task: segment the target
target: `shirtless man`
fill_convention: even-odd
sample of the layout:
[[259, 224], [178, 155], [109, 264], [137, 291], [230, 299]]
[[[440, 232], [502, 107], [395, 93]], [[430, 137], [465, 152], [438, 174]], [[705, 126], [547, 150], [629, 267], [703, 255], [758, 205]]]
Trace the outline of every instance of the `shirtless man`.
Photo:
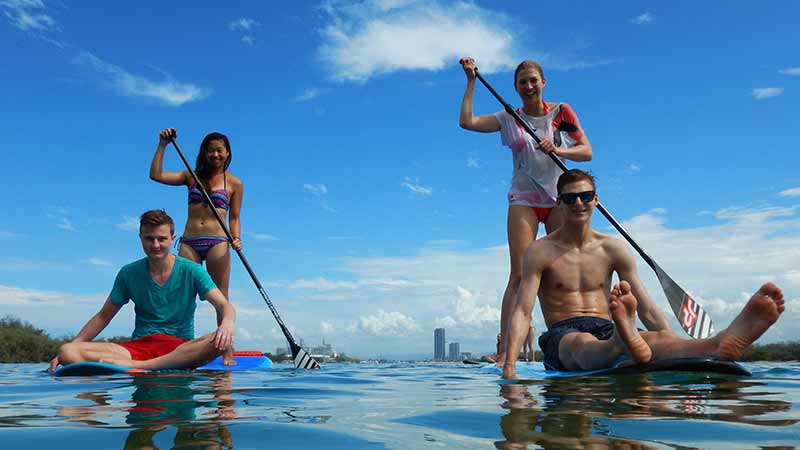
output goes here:
[[[233, 341], [235, 312], [233, 307], [199, 264], [171, 253], [170, 249], [174, 241], [174, 222], [162, 209], [144, 212], [140, 220], [140, 240], [146, 257], [123, 267], [117, 275], [112, 291], [99, 311], [92, 316], [73, 340], [61, 346], [57, 355], [50, 363], [51, 372], [59, 365], [87, 361], [99, 361], [142, 369], [164, 369], [197, 367], [209, 362], [231, 347]], [[125, 304], [131, 300], [135, 303], [136, 322], [132, 341], [112, 343], [91, 342], [110, 322]], [[216, 311], [219, 325], [216, 331], [194, 340], [194, 315], [197, 296], [212, 304]]]
[[[573, 168], [561, 175], [557, 183], [558, 199], [557, 206], [564, 214], [564, 224], [551, 234], [531, 244], [526, 251], [523, 266], [523, 276], [517, 301], [511, 317], [507, 354], [518, 354], [531, 322], [531, 312], [538, 292], [544, 319], [548, 329], [539, 339], [547, 368], [565, 371], [591, 370], [609, 367], [625, 354], [638, 364], [666, 358], [701, 356], [713, 356], [734, 361], [778, 319], [785, 307], [782, 291], [772, 283], [766, 283], [753, 295], [740, 313], [727, 328], [711, 338], [696, 340], [681, 339], [670, 329], [664, 316], [654, 305], [637, 274], [635, 261], [624, 242], [591, 229], [590, 218], [598, 201], [593, 176]], [[514, 361], [508, 361], [503, 368], [503, 378], [516, 378]], [[637, 312], [639, 318], [649, 331], [640, 332], [636, 327]], [[612, 272], [617, 272], [620, 282], [611, 287]]]

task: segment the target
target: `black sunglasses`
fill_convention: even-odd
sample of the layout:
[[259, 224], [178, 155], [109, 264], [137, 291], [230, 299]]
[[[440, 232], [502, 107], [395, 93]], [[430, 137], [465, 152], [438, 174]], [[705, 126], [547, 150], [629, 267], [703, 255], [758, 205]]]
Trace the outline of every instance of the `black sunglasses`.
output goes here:
[[588, 203], [592, 201], [595, 196], [595, 191], [593, 190], [574, 193], [563, 193], [559, 195], [559, 199], [566, 204], [571, 205], [575, 203], [577, 198], [580, 198], [582, 203]]

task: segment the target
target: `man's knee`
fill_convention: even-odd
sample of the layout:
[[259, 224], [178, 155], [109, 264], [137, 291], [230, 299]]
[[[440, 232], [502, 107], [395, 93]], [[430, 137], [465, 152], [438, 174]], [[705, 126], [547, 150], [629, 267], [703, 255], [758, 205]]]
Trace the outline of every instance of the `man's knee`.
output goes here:
[[203, 350], [214, 357], [220, 356], [224, 353], [226, 349], [218, 349], [214, 344], [216, 334], [212, 332], [204, 336], [199, 339], [202, 344]]
[[59, 360], [62, 364], [66, 364], [83, 361], [83, 358], [79, 343], [70, 342], [64, 344], [59, 348], [58, 355]]
[[586, 350], [586, 344], [598, 341], [595, 337], [588, 333], [576, 332], [566, 334], [560, 341], [558, 349], [559, 358], [564, 366], [569, 370], [580, 370], [585, 367], [590, 356]]

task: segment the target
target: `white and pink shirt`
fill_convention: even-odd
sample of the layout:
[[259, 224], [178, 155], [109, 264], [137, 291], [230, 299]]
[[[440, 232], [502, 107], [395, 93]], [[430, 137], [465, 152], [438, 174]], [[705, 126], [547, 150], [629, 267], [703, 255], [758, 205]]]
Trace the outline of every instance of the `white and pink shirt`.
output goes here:
[[[514, 167], [511, 184], [508, 196], [510, 204], [549, 208], [555, 206], [557, 193], [556, 188], [557, 179], [562, 172], [549, 155], [536, 147], [536, 142], [512, 116], [504, 110], [494, 113], [500, 123], [502, 143], [512, 150]], [[521, 109], [517, 110], [518, 115], [530, 126], [541, 140], [551, 139], [556, 147], [566, 148], [574, 146], [582, 136], [576, 114], [567, 103], [557, 104], [551, 108], [544, 101], [545, 115], [538, 117], [528, 116]]]

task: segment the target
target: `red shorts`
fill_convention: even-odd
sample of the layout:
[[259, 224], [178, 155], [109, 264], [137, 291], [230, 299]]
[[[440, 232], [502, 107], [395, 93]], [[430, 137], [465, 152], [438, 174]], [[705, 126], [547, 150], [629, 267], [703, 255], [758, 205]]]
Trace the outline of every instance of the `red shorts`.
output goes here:
[[545, 222], [546, 220], [553, 208], [551, 207], [531, 207], [535, 213], [540, 222]]
[[145, 336], [141, 338], [126, 342], [121, 342], [116, 344], [127, 349], [130, 353], [133, 360], [146, 360], [158, 357], [172, 352], [180, 345], [188, 341], [187, 339], [166, 334], [159, 334]]

